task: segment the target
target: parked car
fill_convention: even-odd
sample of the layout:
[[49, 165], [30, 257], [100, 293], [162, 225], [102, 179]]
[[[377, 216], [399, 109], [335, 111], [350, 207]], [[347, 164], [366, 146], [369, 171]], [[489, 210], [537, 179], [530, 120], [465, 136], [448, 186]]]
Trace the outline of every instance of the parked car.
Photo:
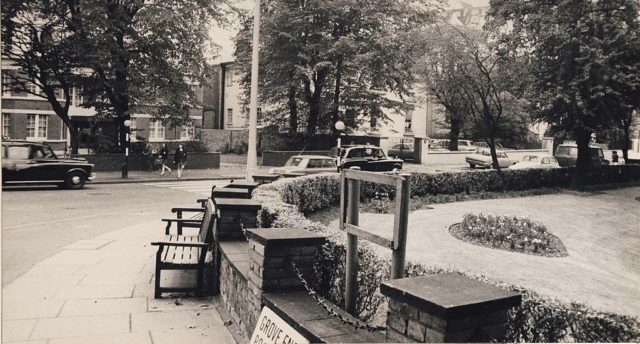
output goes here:
[[[465, 160], [469, 164], [471, 168], [477, 167], [492, 167], [492, 159], [491, 154], [489, 149], [484, 148], [480, 148], [471, 154], [466, 156]], [[508, 157], [506, 153], [501, 151], [496, 151], [497, 157], [500, 168], [505, 168], [510, 166], [514, 164], [514, 161]]]
[[[472, 144], [479, 148], [484, 148], [488, 149], [490, 148], [488, 143], [483, 141], [477, 141]], [[505, 149], [501, 143], [496, 142], [495, 144], [495, 148], [498, 150], [503, 150]]]
[[52, 184], [73, 189], [81, 189], [86, 182], [95, 178], [93, 171], [94, 165], [89, 163], [84, 159], [76, 158], [58, 158], [49, 145], [25, 141], [3, 141], [2, 146], [2, 185], [29, 184]]
[[[576, 144], [560, 144], [556, 149], [554, 156], [557, 160], [560, 166], [564, 167], [571, 166], [575, 166], [577, 158], [578, 152], [578, 148]], [[601, 147], [597, 146], [589, 146], [589, 150], [591, 159], [593, 165], [609, 165], [611, 161], [605, 159], [603, 151]]]
[[389, 149], [388, 154], [389, 157], [399, 158], [405, 160], [415, 160], [414, 148], [413, 144], [403, 143], [398, 144], [394, 145]]
[[338, 150], [331, 150], [338, 158], [338, 170], [358, 167], [364, 171], [396, 171], [402, 169], [403, 164], [403, 160], [399, 159], [388, 158], [380, 147], [372, 146], [352, 146], [348, 147], [343, 147]]
[[443, 139], [433, 139], [429, 144], [429, 150], [442, 151], [448, 150], [449, 140]]
[[559, 168], [560, 166], [557, 161], [554, 157], [547, 154], [540, 154], [538, 155], [526, 155], [513, 165], [508, 168], [513, 169], [526, 169], [533, 168], [544, 169]]
[[472, 141], [468, 140], [458, 140], [458, 151], [474, 151], [478, 149], [480, 147], [475, 146]]
[[313, 174], [327, 172], [335, 172], [337, 167], [336, 163], [336, 159], [328, 156], [316, 155], [297, 155], [289, 158], [284, 166], [270, 169], [268, 173], [281, 175], [287, 173]]

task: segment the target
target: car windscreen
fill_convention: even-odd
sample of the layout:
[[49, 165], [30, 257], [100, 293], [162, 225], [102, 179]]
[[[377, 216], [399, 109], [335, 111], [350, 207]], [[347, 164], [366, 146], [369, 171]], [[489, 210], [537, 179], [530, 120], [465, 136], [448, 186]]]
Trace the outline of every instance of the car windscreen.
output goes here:
[[300, 164], [303, 160], [303, 158], [297, 157], [291, 157], [286, 163], [284, 166], [290, 166], [295, 167], [300, 166]]
[[561, 146], [560, 146], [557, 148], [556, 155], [567, 156], [577, 156], [577, 147]]

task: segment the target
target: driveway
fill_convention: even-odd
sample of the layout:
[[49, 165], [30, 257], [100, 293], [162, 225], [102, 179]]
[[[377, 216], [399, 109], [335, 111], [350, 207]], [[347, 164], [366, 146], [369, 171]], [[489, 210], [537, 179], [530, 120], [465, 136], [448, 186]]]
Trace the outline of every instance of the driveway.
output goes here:
[[[640, 237], [640, 202], [634, 199], [640, 196], [640, 186], [594, 193], [581, 194], [569, 192], [559, 194], [495, 200], [485, 200], [433, 205], [434, 209], [414, 211], [410, 214], [407, 253], [407, 259], [428, 266], [441, 266], [485, 275], [493, 279], [523, 286], [539, 293], [566, 301], [575, 301], [587, 304], [599, 310], [640, 317]], [[548, 258], [487, 248], [460, 241], [449, 234], [448, 229], [450, 225], [461, 221], [464, 213], [477, 213], [525, 216], [542, 223], [565, 244], [569, 255], [562, 258]], [[370, 231], [391, 238], [393, 225], [393, 215], [383, 214], [368, 214], [360, 217], [360, 225]], [[336, 220], [330, 228], [338, 228]], [[390, 251], [380, 248], [381, 252]]]

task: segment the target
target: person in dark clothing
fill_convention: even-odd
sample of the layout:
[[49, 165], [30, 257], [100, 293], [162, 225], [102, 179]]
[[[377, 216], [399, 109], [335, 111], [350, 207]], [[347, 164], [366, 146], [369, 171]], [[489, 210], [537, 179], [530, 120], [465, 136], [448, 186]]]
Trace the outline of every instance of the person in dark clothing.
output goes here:
[[172, 170], [167, 166], [167, 162], [169, 154], [168, 148], [166, 147], [166, 143], [163, 143], [159, 153], [159, 156], [162, 161], [162, 164], [161, 171], [160, 175], [164, 175], [165, 170], [168, 170], [169, 174]]
[[177, 170], [178, 178], [182, 178], [181, 177], [182, 172], [186, 165], [187, 159], [187, 154], [182, 144], [179, 144], [179, 145], [175, 152], [174, 157], [174, 161], [173, 161], [176, 166]]
[[619, 157], [617, 151], [613, 151], [612, 154], [612, 162], [613, 164], [617, 164], [619, 161]]
[[145, 145], [142, 151], [142, 155], [146, 165], [148, 171], [153, 171], [154, 169], [154, 164], [153, 151], [152, 147], [148, 141], [145, 141]]

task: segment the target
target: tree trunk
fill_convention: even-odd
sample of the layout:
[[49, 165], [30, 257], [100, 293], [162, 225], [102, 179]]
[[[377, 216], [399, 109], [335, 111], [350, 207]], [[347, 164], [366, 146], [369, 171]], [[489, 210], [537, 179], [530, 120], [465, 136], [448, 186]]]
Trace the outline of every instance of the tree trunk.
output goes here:
[[289, 134], [293, 134], [297, 133], [298, 127], [298, 113], [296, 97], [296, 89], [293, 85], [289, 89], [288, 96], [289, 118]]
[[576, 141], [578, 148], [578, 154], [575, 168], [570, 187], [574, 189], [582, 189], [585, 185], [588, 170], [591, 164], [591, 159], [589, 149], [589, 145], [591, 138], [591, 132], [584, 129], [578, 129], [575, 134]]
[[492, 133], [489, 138], [489, 142], [488, 142], [490, 150], [492, 161], [493, 168], [499, 171], [501, 170], [497, 157], [497, 154], [495, 146], [495, 135], [496, 134]]
[[316, 72], [314, 79], [313, 77], [314, 89], [312, 93], [310, 90], [310, 86], [309, 81], [305, 81], [305, 97], [308, 103], [309, 107], [309, 117], [307, 123], [307, 135], [314, 135], [317, 129], [319, 118], [321, 110], [321, 101], [322, 91], [324, 84], [326, 76], [326, 72], [321, 70]]
[[461, 117], [455, 114], [450, 114], [450, 123], [449, 140], [448, 149], [451, 151], [458, 151], [458, 141], [459, 135], [463, 126], [463, 121]]
[[71, 144], [71, 154], [78, 154], [79, 142], [79, 130], [75, 125], [71, 126], [68, 125]]
[[630, 140], [631, 142], [630, 133], [630, 128], [632, 120], [629, 121], [624, 123], [622, 128], [624, 133], [622, 150], [623, 156], [625, 163], [629, 160], [628, 155], [628, 151], [630, 147]]

